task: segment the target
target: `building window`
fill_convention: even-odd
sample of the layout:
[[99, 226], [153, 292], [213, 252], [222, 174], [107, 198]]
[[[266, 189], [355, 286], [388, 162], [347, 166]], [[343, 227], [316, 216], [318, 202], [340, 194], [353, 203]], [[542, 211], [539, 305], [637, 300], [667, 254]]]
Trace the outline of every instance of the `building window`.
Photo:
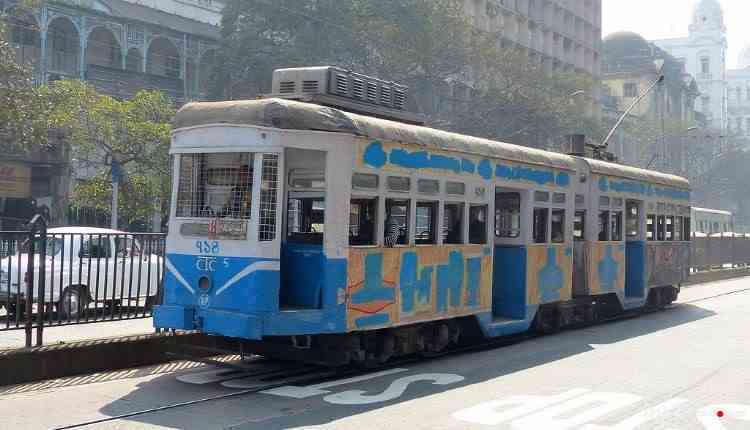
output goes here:
[[638, 87], [637, 83], [625, 83], [623, 87], [623, 95], [624, 97], [633, 98], [638, 96]]
[[704, 75], [708, 75], [710, 72], [710, 62], [708, 57], [703, 57], [700, 59], [701, 67], [701, 73]]

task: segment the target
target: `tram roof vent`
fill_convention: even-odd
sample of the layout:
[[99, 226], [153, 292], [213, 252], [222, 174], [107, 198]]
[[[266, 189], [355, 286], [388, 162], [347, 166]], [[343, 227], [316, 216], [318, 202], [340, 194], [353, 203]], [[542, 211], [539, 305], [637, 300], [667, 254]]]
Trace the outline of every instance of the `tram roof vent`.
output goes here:
[[341, 109], [350, 112], [378, 117], [413, 124], [424, 124], [424, 118], [420, 115], [408, 112], [406, 106], [409, 87], [393, 82], [386, 81], [333, 66], [320, 67], [291, 68], [275, 70], [273, 76], [272, 93], [268, 96], [309, 102]]

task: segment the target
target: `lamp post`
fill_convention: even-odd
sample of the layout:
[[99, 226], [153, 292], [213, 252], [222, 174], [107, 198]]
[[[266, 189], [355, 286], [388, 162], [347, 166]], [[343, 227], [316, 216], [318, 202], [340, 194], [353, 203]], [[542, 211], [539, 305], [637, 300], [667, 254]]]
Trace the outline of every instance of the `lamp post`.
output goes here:
[[620, 117], [601, 144], [601, 149], [606, 149], [609, 141], [624, 120], [630, 113], [656, 86], [664, 81], [665, 77], [663, 73], [663, 69], [665, 63], [663, 59], [658, 59], [654, 61], [657, 72], [657, 77], [642, 94], [639, 95], [636, 99], [625, 111]]

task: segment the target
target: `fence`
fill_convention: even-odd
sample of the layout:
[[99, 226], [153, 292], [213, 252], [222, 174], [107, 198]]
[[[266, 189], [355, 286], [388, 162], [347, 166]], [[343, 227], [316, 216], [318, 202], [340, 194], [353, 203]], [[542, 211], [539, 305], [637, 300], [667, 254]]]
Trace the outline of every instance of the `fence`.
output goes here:
[[746, 266], [750, 264], [750, 236], [730, 233], [720, 235], [699, 237], [693, 237], [691, 245], [691, 268], [696, 271], [709, 270], [720, 268]]
[[49, 231], [38, 221], [29, 232], [0, 232], [0, 331], [26, 329], [26, 346], [32, 345], [32, 334], [36, 329], [36, 345], [42, 345], [44, 328], [48, 327], [150, 317], [153, 306], [161, 301], [164, 260], [165, 237], [161, 234], [120, 234], [108, 233], [100, 229], [53, 229]]

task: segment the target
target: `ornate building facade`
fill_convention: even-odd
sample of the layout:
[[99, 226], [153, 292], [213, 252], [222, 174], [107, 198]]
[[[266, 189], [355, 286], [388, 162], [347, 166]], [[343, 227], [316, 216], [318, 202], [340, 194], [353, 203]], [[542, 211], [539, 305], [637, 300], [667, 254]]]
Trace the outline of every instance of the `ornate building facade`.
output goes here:
[[695, 77], [700, 91], [700, 96], [696, 101], [696, 110], [704, 114], [712, 128], [722, 131], [726, 129], [728, 117], [727, 82], [727, 46], [726, 28], [724, 22], [723, 10], [717, 0], [700, 0], [695, 6], [688, 37], [659, 40], [653, 42], [684, 63], [688, 73]]
[[[33, 67], [36, 83], [42, 84], [61, 79], [80, 79], [89, 82], [101, 92], [124, 100], [142, 89], [158, 89], [169, 95], [178, 105], [191, 100], [201, 99], [205, 94], [208, 72], [220, 35], [216, 24], [220, 21], [222, 0], [44, 0], [34, 9], [23, 9], [17, 0], [0, 0], [0, 13], [18, 61]], [[91, 176], [107, 166], [86, 169], [63, 150], [65, 145], [60, 142], [53, 151], [38, 151], [22, 157], [4, 154], [0, 161], [0, 173], [14, 176], [4, 181], [15, 186], [4, 188], [0, 177], [0, 229], [17, 228], [39, 208], [48, 208], [52, 224], [57, 225], [80, 221], [71, 219], [68, 209], [68, 197], [75, 182]], [[98, 224], [102, 222], [78, 222]]]

